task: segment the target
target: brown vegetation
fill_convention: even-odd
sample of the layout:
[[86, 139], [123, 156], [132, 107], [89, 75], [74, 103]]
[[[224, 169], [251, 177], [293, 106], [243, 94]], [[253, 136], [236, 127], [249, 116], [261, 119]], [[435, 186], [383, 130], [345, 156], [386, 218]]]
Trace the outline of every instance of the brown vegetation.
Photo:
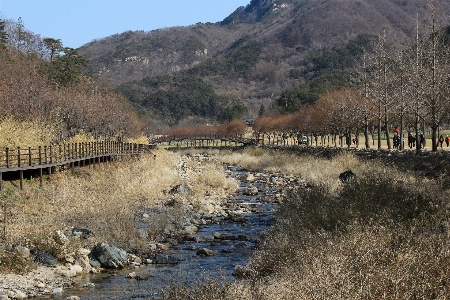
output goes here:
[[[224, 160], [260, 171], [278, 171], [296, 174], [305, 180], [305, 185], [286, 194], [278, 212], [276, 225], [263, 235], [263, 242], [250, 264], [253, 274], [242, 281], [230, 284], [218, 284], [215, 280], [192, 286], [176, 285], [165, 289], [162, 299], [348, 299], [403, 299], [407, 298], [422, 299], [445, 299], [449, 297], [448, 282], [449, 259], [448, 246], [450, 193], [440, 182], [418, 177], [407, 171], [399, 172], [394, 165], [387, 166], [377, 161], [362, 161], [350, 154], [338, 155], [330, 159], [317, 156], [303, 156], [287, 155], [277, 151], [267, 152], [258, 149], [239, 153], [229, 153], [224, 156]], [[338, 173], [351, 169], [358, 175], [355, 180], [344, 184], [338, 180]], [[293, 163], [298, 169], [290, 168]]]

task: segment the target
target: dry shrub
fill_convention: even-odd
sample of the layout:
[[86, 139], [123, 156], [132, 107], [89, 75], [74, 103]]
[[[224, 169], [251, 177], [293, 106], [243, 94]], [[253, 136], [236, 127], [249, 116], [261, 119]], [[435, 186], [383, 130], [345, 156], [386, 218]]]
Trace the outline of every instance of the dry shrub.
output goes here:
[[11, 117], [5, 117], [0, 119], [0, 149], [8, 148], [45, 146], [50, 144], [57, 129], [53, 126], [30, 121], [19, 121]]
[[261, 287], [277, 299], [378, 299], [382, 298], [401, 299], [449, 298], [450, 292], [446, 287], [449, 281], [450, 255], [448, 248], [448, 225], [449, 220], [448, 203], [448, 193], [442, 190], [437, 184], [427, 181], [416, 180], [411, 176], [373, 163], [370, 169], [359, 176], [357, 180], [346, 184], [339, 191], [333, 191], [322, 185], [315, 185], [288, 195], [281, 207], [277, 216], [277, 224], [267, 233], [262, 246], [253, 259], [252, 266], [261, 274], [266, 274], [268, 282]]
[[69, 141], [66, 142], [71, 143], [78, 143], [93, 142], [97, 141], [91, 133], [87, 133], [83, 130], [81, 128], [76, 135], [67, 140]]

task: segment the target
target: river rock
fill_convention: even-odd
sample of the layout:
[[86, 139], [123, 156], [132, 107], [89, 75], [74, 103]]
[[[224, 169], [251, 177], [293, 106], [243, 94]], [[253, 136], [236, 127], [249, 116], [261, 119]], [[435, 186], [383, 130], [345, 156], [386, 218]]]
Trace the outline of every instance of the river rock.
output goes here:
[[91, 230], [82, 228], [73, 228], [72, 231], [72, 235], [83, 238], [87, 239], [88, 238], [94, 236], [94, 234]]
[[13, 299], [25, 299], [29, 297], [23, 292], [19, 290], [15, 289], [14, 291], [13, 289], [14, 294]]
[[258, 191], [259, 192], [257, 187], [256, 187], [251, 184], [244, 190], [243, 194], [247, 196], [251, 196], [258, 195]]
[[212, 235], [215, 239], [219, 239], [219, 240], [223, 239], [223, 238], [222, 234], [216, 231], [212, 233]]
[[30, 257], [30, 249], [29, 249], [26, 247], [21, 246], [17, 246], [15, 247], [14, 248], [14, 252], [16, 253], [23, 258], [27, 258]]
[[201, 256], [215, 256], [217, 253], [217, 251], [212, 250], [205, 248], [203, 248], [199, 250], [196, 253], [196, 255]]
[[101, 243], [94, 247], [91, 252], [91, 256], [101, 263], [101, 267], [112, 269], [122, 268], [126, 265], [128, 258], [127, 254], [124, 250], [120, 249], [113, 245], [109, 245], [104, 243]]
[[158, 253], [155, 258], [154, 264], [178, 264], [178, 259], [175, 257], [170, 255], [162, 254]]
[[60, 245], [64, 245], [70, 242], [69, 241], [69, 240], [63, 232], [58, 230], [58, 231], [55, 232], [55, 236], [54, 238], [55, 242], [59, 244]]
[[66, 298], [64, 299], [66, 300], [79, 300], [81, 299], [77, 296], [70, 296]]
[[183, 228], [183, 233], [186, 235], [191, 235], [197, 233], [199, 229], [198, 228], [197, 226], [192, 225], [188, 225]]
[[37, 255], [35, 256], [34, 261], [42, 264], [48, 266], [56, 266], [57, 262], [57, 259], [53, 256], [43, 251], [39, 251]]
[[246, 180], [250, 182], [255, 181], [256, 178], [255, 177], [252, 173], [249, 173], [247, 176]]

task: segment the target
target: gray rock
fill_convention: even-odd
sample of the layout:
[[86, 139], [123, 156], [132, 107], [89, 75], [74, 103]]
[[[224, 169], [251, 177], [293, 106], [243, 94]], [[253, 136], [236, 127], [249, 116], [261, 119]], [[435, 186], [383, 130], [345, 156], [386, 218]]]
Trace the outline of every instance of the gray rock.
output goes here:
[[91, 267], [96, 268], [101, 268], [101, 264], [98, 260], [94, 259], [90, 259], [90, 261], [89, 262]]
[[212, 250], [205, 248], [203, 248], [199, 250], [196, 253], [196, 255], [201, 256], [215, 256], [217, 253], [217, 251]]
[[29, 249], [26, 247], [20, 246], [16, 246], [15, 248], [14, 246], [14, 251], [18, 254], [23, 258], [27, 258], [30, 257], [30, 249]]
[[56, 266], [57, 262], [57, 259], [53, 256], [43, 251], [39, 251], [36, 256], [35, 255], [34, 261], [42, 264], [48, 266]]
[[243, 194], [247, 196], [251, 196], [258, 195], [259, 192], [257, 187], [256, 187], [251, 184], [250, 184], [243, 193]]
[[127, 253], [123, 250], [118, 248], [113, 245], [109, 245], [104, 243], [101, 243], [94, 247], [91, 252], [91, 256], [100, 262], [101, 266], [105, 268], [112, 269], [123, 268], [127, 264], [128, 258]]
[[157, 264], [178, 264], [179, 261], [178, 260], [176, 257], [170, 255], [162, 254], [160, 254], [160, 253], [156, 255], [154, 263]]
[[223, 238], [222, 234], [216, 231], [212, 233], [212, 235], [215, 239], [219, 239], [219, 240], [223, 239]]

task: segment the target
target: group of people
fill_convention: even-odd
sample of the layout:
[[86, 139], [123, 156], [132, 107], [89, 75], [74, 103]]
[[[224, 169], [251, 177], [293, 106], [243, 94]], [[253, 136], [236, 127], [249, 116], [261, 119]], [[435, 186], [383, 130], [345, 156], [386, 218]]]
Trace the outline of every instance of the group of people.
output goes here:
[[408, 145], [411, 150], [414, 146], [415, 148], [416, 141], [418, 140], [419, 146], [421, 149], [425, 148], [426, 141], [425, 137], [423, 133], [419, 134], [419, 138], [417, 139], [417, 136], [414, 136], [410, 133], [408, 133]]
[[[412, 135], [410, 132], [408, 135], [408, 145], [410, 149], [414, 147], [417, 140], [418, 140], [419, 145], [421, 149], [425, 148], [426, 144], [426, 142], [425, 135], [422, 133], [419, 134], [419, 138], [417, 139], [417, 137]], [[447, 134], [445, 138], [441, 134], [438, 140], [438, 144], [442, 149], [443, 147], [443, 143], [445, 142], [447, 147], [449, 147], [450, 143], [450, 138]], [[394, 148], [395, 146], [395, 135], [394, 137]]]

